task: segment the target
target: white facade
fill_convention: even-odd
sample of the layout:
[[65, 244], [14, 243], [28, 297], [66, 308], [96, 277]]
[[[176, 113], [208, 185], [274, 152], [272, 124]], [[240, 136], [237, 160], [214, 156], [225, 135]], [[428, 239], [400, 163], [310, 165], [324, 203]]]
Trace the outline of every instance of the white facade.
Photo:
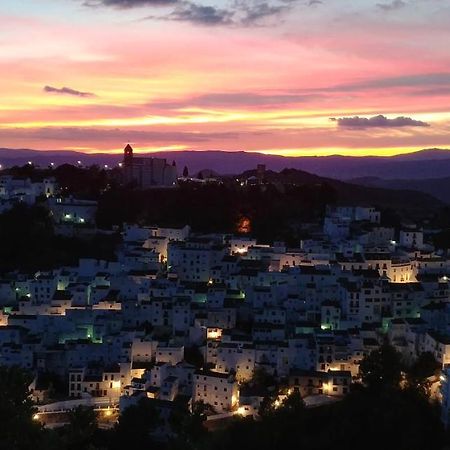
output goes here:
[[423, 236], [423, 230], [401, 230], [400, 232], [399, 245], [408, 249], [421, 249], [424, 247]]
[[217, 412], [224, 412], [231, 411], [238, 406], [239, 394], [238, 385], [229, 374], [224, 374], [216, 372], [207, 372], [197, 371], [194, 376], [194, 383], [193, 401], [197, 402], [201, 401], [212, 406]]

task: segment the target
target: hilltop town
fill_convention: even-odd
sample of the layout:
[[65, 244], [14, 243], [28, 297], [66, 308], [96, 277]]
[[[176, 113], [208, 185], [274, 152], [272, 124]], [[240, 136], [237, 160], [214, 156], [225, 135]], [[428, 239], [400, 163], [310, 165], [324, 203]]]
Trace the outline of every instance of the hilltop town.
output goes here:
[[[51, 177], [39, 181], [11, 175], [0, 176], [0, 195], [3, 212], [38, 203], [47, 210], [57, 236], [82, 238], [94, 233], [118, 236], [111, 260], [82, 257], [75, 263], [29, 273], [5, 270], [0, 281], [0, 366], [20, 367], [33, 375], [29, 389], [37, 408], [34, 419], [47, 426], [65, 423], [66, 413], [81, 405], [104, 413], [106, 426], [112, 426], [120, 413], [144, 399], [151, 401], [162, 417], [167, 417], [179, 402], [192, 411], [200, 404], [206, 406], [205, 421], [209, 426], [234, 417], [259, 417], [268, 404], [275, 409], [295, 393], [300, 395], [307, 409], [342, 401], [362, 380], [360, 362], [389, 344], [400, 356], [403, 364], [409, 367], [426, 354], [437, 364], [427, 378], [427, 397], [440, 403], [442, 423], [450, 421], [450, 369], [449, 288], [450, 258], [445, 249], [435, 246], [433, 238], [443, 230], [409, 222], [394, 226], [382, 225], [382, 213], [375, 206], [329, 204], [316, 222], [295, 224], [308, 230], [308, 236], [292, 247], [281, 241], [262, 243], [252, 236], [252, 213], [240, 216], [234, 232], [199, 232], [188, 224], [173, 227], [129, 222], [101, 231], [96, 224], [98, 201], [65, 196], [64, 188]], [[133, 160], [127, 146], [124, 163], [127, 181], [138, 183], [133, 189], [177, 189], [177, 183], [219, 183], [212, 174], [174, 178], [175, 165], [155, 161]], [[268, 189], [263, 165], [254, 172], [235, 180], [238, 186]], [[171, 434], [168, 418], [154, 433], [163, 441]]]

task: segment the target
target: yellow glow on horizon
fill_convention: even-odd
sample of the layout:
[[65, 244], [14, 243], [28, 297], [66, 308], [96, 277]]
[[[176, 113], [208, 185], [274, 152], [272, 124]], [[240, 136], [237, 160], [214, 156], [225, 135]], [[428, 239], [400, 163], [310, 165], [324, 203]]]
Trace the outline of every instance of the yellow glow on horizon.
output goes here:
[[[413, 153], [421, 151], [425, 147], [419, 147], [367, 148], [329, 147], [331, 148], [292, 148], [270, 149], [261, 149], [243, 150], [247, 153], [250, 153], [288, 157], [312, 157], [339, 156], [358, 157], [373, 156], [388, 157]], [[132, 145], [135, 154], [144, 153], [177, 152], [189, 151], [199, 153], [208, 150], [196, 150], [184, 145], [174, 145], [153, 147]], [[108, 154], [119, 154], [123, 153], [123, 148], [104, 149], [100, 149], [88, 147], [66, 147], [62, 150], [72, 150], [87, 154], [99, 153]], [[444, 146], [438, 146], [442, 149], [450, 149], [450, 142]], [[222, 150], [226, 153], [233, 153], [233, 150]]]
[[248, 110], [209, 109], [190, 107], [186, 107], [177, 110], [175, 115], [151, 115], [131, 117], [96, 119], [67, 120], [8, 122], [4, 121], [0, 125], [0, 129], [13, 128], [20, 128], [27, 129], [43, 127], [111, 127], [155, 126], [162, 125], [166, 126], [217, 123], [217, 124], [234, 122], [251, 124], [264, 128], [268, 125], [284, 125], [323, 126], [335, 128], [335, 124], [329, 120], [331, 112], [324, 111], [288, 110], [254, 111]]
[[[383, 156], [388, 157], [412, 153], [418, 152], [424, 149], [424, 147], [415, 147], [371, 148], [351, 148], [338, 147], [334, 148], [319, 148], [297, 149], [271, 149], [253, 150], [250, 152], [260, 153], [268, 155], [275, 155], [287, 157], [292, 157], [331, 156], [335, 155], [356, 157], [375, 156]], [[438, 146], [441, 148], [445, 147], [450, 149], [450, 139], [449, 144], [444, 146]]]

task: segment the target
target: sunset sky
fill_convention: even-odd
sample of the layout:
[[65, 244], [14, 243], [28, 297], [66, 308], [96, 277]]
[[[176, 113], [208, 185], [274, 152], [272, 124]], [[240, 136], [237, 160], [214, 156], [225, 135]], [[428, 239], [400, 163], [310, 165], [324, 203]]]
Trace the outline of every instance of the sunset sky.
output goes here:
[[442, 0], [0, 0], [0, 147], [51, 150], [70, 149], [91, 152], [121, 150], [128, 141], [138, 150], [244, 150], [287, 155], [388, 155], [432, 147], [450, 148], [450, 1]]

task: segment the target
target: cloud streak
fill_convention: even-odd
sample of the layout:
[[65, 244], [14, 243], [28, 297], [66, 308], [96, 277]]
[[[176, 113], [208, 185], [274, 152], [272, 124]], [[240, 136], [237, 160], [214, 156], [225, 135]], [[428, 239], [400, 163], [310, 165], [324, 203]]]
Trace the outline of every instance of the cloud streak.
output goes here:
[[153, 102], [148, 104], [149, 107], [167, 109], [179, 109], [189, 107], [230, 108], [233, 107], [271, 107], [279, 105], [292, 105], [304, 103], [316, 100], [322, 96], [318, 94], [278, 93], [273, 94], [246, 92], [213, 92], [211, 93], [192, 97], [179, 101], [174, 100], [160, 101]]
[[384, 11], [393, 11], [404, 8], [406, 6], [406, 2], [402, 0], [394, 0], [389, 3], [378, 3], [376, 6]]
[[327, 89], [331, 91], [352, 91], [360, 89], [370, 89], [393, 88], [402, 88], [406, 87], [411, 88], [417, 88], [433, 86], [450, 86], [450, 73], [446, 72], [439, 72], [437, 73], [429, 73], [406, 75], [391, 77], [379, 78], [357, 83], [340, 85]]
[[95, 94], [94, 94], [90, 92], [84, 92], [67, 87], [57, 88], [52, 86], [46, 85], [43, 89], [44, 92], [53, 94], [66, 95], [81, 97], [86, 98], [91, 97], [95, 97]]
[[102, 6], [113, 7], [119, 9], [128, 9], [141, 7], [164, 6], [170, 6], [176, 4], [180, 0], [88, 0], [84, 1], [84, 6], [95, 7]]
[[[97, 7], [101, 6], [112, 7], [119, 9], [128, 9], [142, 7], [157, 7], [164, 6], [173, 8], [170, 12], [159, 15], [152, 14], [144, 18], [144, 20], [158, 20], [163, 21], [186, 22], [196, 25], [211, 26], [227, 26], [242, 27], [256, 25], [263, 25], [266, 19], [277, 16], [291, 9], [300, 0], [235, 0], [218, 6], [211, 4], [204, 4], [197, 1], [185, 0], [85, 0], [84, 5], [92, 7]], [[314, 0], [306, 5], [313, 6], [322, 3], [320, 0]]]
[[90, 142], [124, 142], [131, 139], [138, 141], [149, 143], [187, 143], [191, 144], [196, 143], [207, 143], [218, 139], [225, 140], [234, 140], [238, 138], [239, 133], [233, 132], [196, 132], [144, 130], [112, 128], [72, 127], [43, 127], [40, 128], [5, 130], [0, 129], [0, 137], [5, 138], [15, 133], [31, 138], [47, 141]]

